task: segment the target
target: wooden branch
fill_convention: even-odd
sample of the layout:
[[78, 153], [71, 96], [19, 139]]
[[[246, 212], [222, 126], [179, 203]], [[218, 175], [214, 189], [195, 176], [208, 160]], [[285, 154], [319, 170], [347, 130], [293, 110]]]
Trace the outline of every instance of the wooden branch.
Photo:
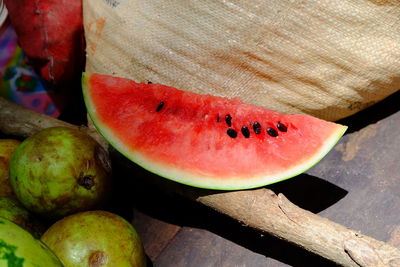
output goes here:
[[[225, 192], [203, 190], [185, 186], [175, 183], [171, 183], [168, 189], [212, 208], [237, 220], [248, 226], [295, 244], [311, 252], [344, 266], [369, 266], [373, 267], [388, 266], [400, 266], [400, 250], [386, 243], [379, 241], [305, 210], [298, 207], [292, 203], [282, 194], [277, 195], [273, 192], [267, 189], [248, 190]], [[7, 134], [26, 137], [44, 128], [56, 126], [78, 127], [26, 109], [0, 98], [0, 131]], [[87, 132], [106, 146], [107, 144], [96, 131], [81, 125], [80, 129]]]
[[[385, 243], [379, 241], [305, 210], [298, 207], [292, 203], [282, 194], [277, 195], [269, 189], [259, 189], [258, 190], [225, 192], [200, 196], [193, 192], [190, 197], [195, 200], [235, 219], [248, 226], [270, 234], [279, 238], [295, 244], [311, 252], [344, 266], [400, 266], [400, 250]], [[187, 197], [189, 193], [184, 193]]]
[[93, 127], [79, 126], [74, 125], [30, 110], [22, 107], [5, 99], [0, 96], [0, 132], [7, 134], [21, 137], [25, 138], [33, 134], [42, 129], [50, 127], [60, 126], [74, 128], [78, 129], [87, 133], [96, 139], [103, 147], [107, 148], [107, 143], [96, 131]]

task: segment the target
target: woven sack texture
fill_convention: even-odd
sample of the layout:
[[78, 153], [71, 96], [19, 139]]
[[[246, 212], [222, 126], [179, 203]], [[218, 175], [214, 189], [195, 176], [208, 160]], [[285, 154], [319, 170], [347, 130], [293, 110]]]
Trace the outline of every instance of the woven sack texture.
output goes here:
[[400, 88], [400, 0], [380, 0], [236, 0], [169, 1], [149, 0], [83, 0], [83, 12], [87, 51], [86, 71], [125, 77], [141, 82], [161, 83], [192, 92], [239, 98], [248, 103], [269, 108], [284, 113], [303, 113], [334, 121], [351, 115], [385, 98]]

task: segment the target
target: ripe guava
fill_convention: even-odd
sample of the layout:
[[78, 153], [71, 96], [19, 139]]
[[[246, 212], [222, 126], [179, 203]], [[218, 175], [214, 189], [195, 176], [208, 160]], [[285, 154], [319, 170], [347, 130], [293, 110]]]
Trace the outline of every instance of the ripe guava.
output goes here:
[[22, 205], [17, 199], [6, 197], [0, 197], [0, 217], [4, 218], [13, 222], [23, 228], [29, 232], [37, 238], [39, 238], [44, 233], [45, 229], [45, 225], [29, 211], [25, 208]]
[[60, 259], [66, 267], [85, 267], [96, 266], [101, 267], [116, 266], [121, 267], [126, 266], [139, 267], [146, 266], [146, 258], [140, 237], [134, 228], [128, 221], [117, 215], [109, 212], [96, 210], [83, 212], [68, 216], [56, 222], [42, 235], [41, 239]]
[[62, 267], [63, 265], [53, 252], [42, 242], [38, 239], [34, 238], [31, 234], [16, 224], [4, 218], [0, 218], [0, 266], [27, 267], [43, 266], [50, 267]]
[[111, 171], [110, 162], [107, 152], [91, 136], [76, 129], [61, 127], [51, 127], [40, 131], [24, 140], [15, 150], [10, 161], [10, 181], [15, 194], [23, 205], [29, 210], [50, 219], [57, 219], [70, 214], [99, 207], [105, 202], [111, 191]]
[[11, 186], [9, 179], [9, 164], [12, 154], [16, 148], [21, 142], [19, 140], [11, 139], [0, 139], [0, 197], [11, 197], [16, 198], [16, 197]]

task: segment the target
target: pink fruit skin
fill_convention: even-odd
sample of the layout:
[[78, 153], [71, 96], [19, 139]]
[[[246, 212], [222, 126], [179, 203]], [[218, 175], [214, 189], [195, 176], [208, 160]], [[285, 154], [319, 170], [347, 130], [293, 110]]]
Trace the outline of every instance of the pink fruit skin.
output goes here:
[[31, 65], [36, 69], [43, 79], [52, 84], [65, 84], [79, 77], [84, 65], [84, 41], [82, 11], [82, 0], [4, 0], [9, 13], [9, 18], [17, 33], [19, 44], [26, 54]]

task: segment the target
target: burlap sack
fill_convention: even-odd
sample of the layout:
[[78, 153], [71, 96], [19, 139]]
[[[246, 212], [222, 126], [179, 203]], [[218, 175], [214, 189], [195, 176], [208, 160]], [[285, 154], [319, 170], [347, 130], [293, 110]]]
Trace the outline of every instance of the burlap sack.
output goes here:
[[87, 43], [87, 60], [86, 71], [127, 77], [144, 82], [148, 81], [166, 84], [185, 90], [229, 97], [239, 97], [246, 102], [276, 110], [285, 113], [305, 113], [329, 120], [336, 120], [352, 114], [386, 97], [400, 88], [400, 0], [394, 0], [223, 0], [179, 1], [141, 0], [83, 0], [85, 34]]

